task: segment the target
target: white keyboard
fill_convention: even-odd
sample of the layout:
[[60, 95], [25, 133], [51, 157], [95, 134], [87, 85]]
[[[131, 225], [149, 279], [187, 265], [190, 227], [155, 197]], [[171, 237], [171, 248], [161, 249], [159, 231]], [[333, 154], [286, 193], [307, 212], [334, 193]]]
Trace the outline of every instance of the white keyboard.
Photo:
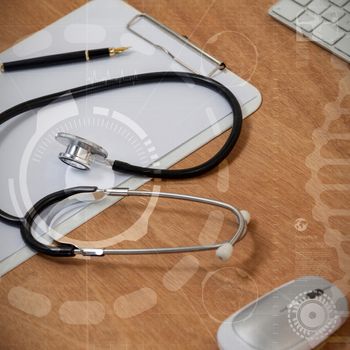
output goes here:
[[280, 0], [270, 9], [269, 14], [280, 22], [295, 30], [339, 57], [350, 63], [350, 0]]

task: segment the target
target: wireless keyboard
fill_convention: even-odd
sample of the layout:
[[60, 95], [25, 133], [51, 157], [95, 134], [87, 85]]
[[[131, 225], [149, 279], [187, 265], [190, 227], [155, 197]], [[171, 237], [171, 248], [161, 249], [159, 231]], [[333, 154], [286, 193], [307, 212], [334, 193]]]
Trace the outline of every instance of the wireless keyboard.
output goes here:
[[350, 63], [350, 0], [280, 0], [275, 5], [270, 8], [269, 13], [272, 17], [313, 41], [322, 47], [328, 50], [339, 57]]

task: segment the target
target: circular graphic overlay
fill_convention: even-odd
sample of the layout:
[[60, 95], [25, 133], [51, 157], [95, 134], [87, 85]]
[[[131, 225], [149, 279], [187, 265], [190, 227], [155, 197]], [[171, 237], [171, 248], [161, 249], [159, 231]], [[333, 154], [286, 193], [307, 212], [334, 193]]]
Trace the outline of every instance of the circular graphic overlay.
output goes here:
[[303, 339], [312, 340], [322, 339], [325, 338], [334, 331], [339, 317], [336, 312], [336, 307], [332, 299], [324, 293], [315, 293], [315, 291], [308, 291], [299, 294], [291, 303], [288, 307], [288, 321], [294, 333]]
[[[230, 314], [234, 310], [239, 310], [250, 301], [258, 298], [258, 290], [256, 282], [245, 270], [233, 267], [224, 267], [212, 272], [208, 272], [202, 283], [202, 303], [207, 313], [212, 320], [218, 323], [222, 323]], [[250, 317], [251, 315], [246, 316]]]
[[[107, 149], [110, 154], [110, 158], [125, 161], [130, 161], [141, 166], [148, 166], [158, 159], [155, 146], [144, 130], [130, 118], [115, 110], [103, 107], [94, 106], [84, 111], [85, 116], [81, 116], [77, 108], [75, 114], [58, 120], [53, 118], [48, 123], [48, 118], [38, 118], [37, 130], [28, 143], [21, 160], [20, 167], [19, 192], [17, 192], [15, 200], [28, 209], [38, 200], [37, 187], [30, 185], [37, 183], [39, 177], [45, 192], [50, 193], [67, 188], [78, 186], [97, 186], [101, 188], [109, 188], [117, 186], [127, 180], [131, 176], [117, 173], [105, 164], [93, 164], [91, 170], [83, 171], [67, 166], [58, 159], [58, 155], [65, 150], [65, 146], [55, 140], [56, 133], [67, 133], [79, 136], [100, 144]], [[102, 239], [100, 243], [109, 245], [122, 240], [123, 232], [108, 234], [109, 239]], [[63, 202], [61, 211], [57, 216], [61, 215], [71, 216], [69, 209], [79, 210], [88, 204], [84, 203], [69, 207]], [[140, 223], [148, 223], [144, 215], [150, 216], [156, 203], [149, 200], [140, 218]], [[41, 233], [47, 232], [54, 220], [43, 219]], [[141, 229], [138, 225], [138, 232], [144, 232], [136, 237], [140, 238], [147, 232], [147, 225]], [[48, 213], [54, 217], [55, 213]], [[56, 234], [52, 229], [52, 235]], [[45, 223], [50, 224], [48, 228]]]

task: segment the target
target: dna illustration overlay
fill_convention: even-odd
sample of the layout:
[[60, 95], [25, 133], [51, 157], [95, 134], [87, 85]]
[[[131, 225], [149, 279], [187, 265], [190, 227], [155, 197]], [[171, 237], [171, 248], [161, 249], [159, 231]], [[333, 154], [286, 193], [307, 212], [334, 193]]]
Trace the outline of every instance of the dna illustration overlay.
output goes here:
[[[337, 198], [341, 198], [345, 193], [349, 193], [350, 189], [350, 178], [349, 174], [350, 164], [350, 156], [348, 152], [338, 156], [336, 152], [331, 156], [325, 155], [324, 151], [327, 145], [341, 143], [350, 144], [350, 69], [346, 64], [334, 59], [333, 63], [338, 70], [343, 74], [339, 81], [338, 94], [336, 100], [325, 105], [324, 112], [325, 119], [322, 126], [314, 130], [312, 137], [315, 148], [311, 154], [306, 158], [306, 166], [311, 170], [311, 177], [306, 184], [305, 188], [307, 192], [314, 200], [314, 206], [312, 212], [313, 218], [318, 222], [322, 224], [325, 230], [324, 237], [325, 243], [329, 246], [336, 249], [339, 267], [344, 274], [336, 283], [343, 291], [346, 294], [350, 292], [350, 231], [349, 227], [350, 219], [350, 204], [348, 201], [345, 206], [336, 208], [325, 201], [325, 196], [330, 193], [336, 193]], [[332, 170], [332, 178], [336, 178], [339, 173], [339, 169], [345, 170], [345, 178], [336, 180], [337, 183], [328, 183], [321, 178], [320, 171], [326, 168]], [[342, 228], [340, 223], [345, 220], [346, 225]], [[337, 124], [337, 128], [333, 127]]]

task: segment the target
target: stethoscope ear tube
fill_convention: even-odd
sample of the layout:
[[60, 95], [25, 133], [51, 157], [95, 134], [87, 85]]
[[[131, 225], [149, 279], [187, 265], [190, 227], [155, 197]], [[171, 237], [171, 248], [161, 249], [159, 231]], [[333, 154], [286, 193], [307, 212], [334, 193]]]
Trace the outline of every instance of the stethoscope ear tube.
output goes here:
[[[85, 256], [122, 255], [161, 254], [177, 253], [196, 252], [212, 250], [216, 250], [216, 256], [222, 260], [226, 260], [232, 255], [232, 247], [245, 236], [250, 217], [249, 213], [238, 209], [226, 203], [210, 199], [174, 193], [130, 190], [125, 188], [118, 188], [103, 190], [98, 189], [95, 187], [76, 187], [56, 192], [45, 197], [35, 204], [33, 208], [29, 210], [22, 222], [20, 227], [22, 236], [27, 245], [37, 252], [50, 256], [63, 257], [71, 257], [77, 254]], [[81, 248], [74, 245], [55, 241], [56, 245], [46, 245], [38, 241], [33, 234], [33, 225], [36, 218], [47, 208], [74, 195], [81, 195], [77, 198], [82, 198], [81, 194], [86, 194], [93, 193], [89, 198], [102, 199], [107, 196], [115, 196], [119, 197], [134, 196], [155, 197], [189, 201], [215, 206], [228, 210], [235, 216], [238, 225], [236, 230], [229, 240], [218, 243], [203, 245], [161, 248], [144, 248], [129, 249], [90, 248]]]
[[76, 187], [55, 192], [43, 198], [32, 207], [27, 213], [21, 222], [20, 227], [21, 234], [23, 239], [29, 247], [33, 249], [34, 251], [42, 253], [46, 255], [60, 257], [71, 257], [75, 255], [74, 251], [78, 248], [71, 244], [57, 242], [57, 246], [46, 245], [35, 239], [32, 233], [32, 227], [36, 218], [47, 208], [72, 196], [78, 194], [95, 192], [98, 187]]
[[22, 219], [21, 218], [11, 215], [1, 210], [0, 211], [0, 222], [2, 221], [6, 223], [7, 225], [19, 227], [22, 221]]

